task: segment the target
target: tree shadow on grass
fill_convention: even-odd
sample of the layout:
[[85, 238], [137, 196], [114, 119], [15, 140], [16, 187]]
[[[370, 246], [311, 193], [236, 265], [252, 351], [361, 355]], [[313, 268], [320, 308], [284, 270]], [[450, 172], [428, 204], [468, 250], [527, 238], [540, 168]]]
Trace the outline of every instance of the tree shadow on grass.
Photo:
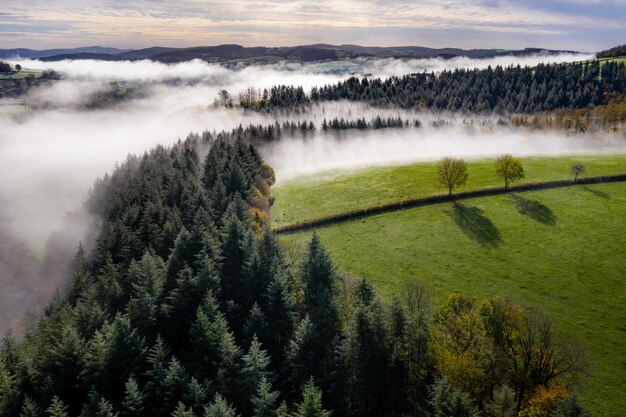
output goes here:
[[483, 247], [496, 248], [500, 246], [502, 242], [501, 234], [491, 220], [484, 215], [482, 210], [477, 207], [469, 207], [457, 202], [453, 202], [453, 211], [448, 211], [447, 214], [454, 220], [457, 225], [468, 237], [477, 242]]
[[609, 194], [605, 192], [598, 190], [582, 185], [580, 188], [588, 192], [593, 194], [598, 197], [600, 197], [604, 199], [609, 199], [611, 198]]
[[529, 217], [543, 224], [553, 226], [556, 224], [556, 217], [550, 208], [538, 201], [525, 198], [517, 194], [510, 194], [511, 199], [513, 200], [519, 213]]

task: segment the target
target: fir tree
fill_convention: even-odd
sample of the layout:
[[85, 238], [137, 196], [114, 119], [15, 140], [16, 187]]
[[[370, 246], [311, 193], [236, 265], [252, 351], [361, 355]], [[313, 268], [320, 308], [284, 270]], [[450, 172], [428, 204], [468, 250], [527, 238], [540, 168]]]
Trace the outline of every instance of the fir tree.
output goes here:
[[271, 383], [264, 378], [262, 378], [259, 383], [255, 393], [251, 398], [253, 414], [253, 417], [276, 417], [276, 403], [280, 393], [271, 390]]
[[49, 417], [69, 417], [68, 408], [60, 398], [55, 395], [52, 399], [50, 406], [46, 410], [46, 412]]
[[294, 417], [330, 417], [331, 412], [323, 409], [322, 404], [322, 392], [315, 385], [313, 379], [311, 379], [303, 386], [302, 393], [302, 401], [297, 405], [297, 410], [294, 414]]

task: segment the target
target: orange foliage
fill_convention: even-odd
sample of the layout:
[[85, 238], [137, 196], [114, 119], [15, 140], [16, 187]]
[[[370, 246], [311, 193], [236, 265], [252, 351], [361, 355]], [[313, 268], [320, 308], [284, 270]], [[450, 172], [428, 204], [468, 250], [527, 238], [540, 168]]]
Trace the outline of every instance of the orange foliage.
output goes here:
[[519, 412], [518, 417], [548, 417], [558, 404], [560, 400], [567, 398], [569, 394], [568, 390], [558, 385], [554, 385], [549, 387], [541, 386], [537, 388], [524, 407]]

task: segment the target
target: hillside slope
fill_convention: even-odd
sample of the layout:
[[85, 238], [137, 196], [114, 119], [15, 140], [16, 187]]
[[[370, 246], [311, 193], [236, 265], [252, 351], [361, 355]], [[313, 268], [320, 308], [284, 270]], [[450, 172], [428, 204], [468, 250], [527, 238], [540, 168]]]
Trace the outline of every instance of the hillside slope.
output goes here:
[[[387, 298], [397, 292], [404, 282], [411, 280], [424, 281], [432, 287], [440, 303], [450, 291], [460, 291], [486, 297], [497, 295], [510, 296], [524, 305], [536, 305], [549, 311], [567, 336], [579, 339], [587, 346], [592, 364], [591, 375], [583, 389], [583, 399], [597, 415], [618, 415], [626, 406], [622, 394], [626, 389], [626, 358], [622, 347], [626, 344], [626, 329], [622, 326], [626, 319], [626, 286], [623, 273], [626, 267], [623, 251], [626, 246], [626, 184], [611, 184], [578, 187], [468, 200], [459, 205], [450, 203], [412, 209], [322, 228], [317, 231], [341, 269], [353, 275], [370, 277]], [[310, 231], [288, 237], [296, 242], [310, 238]]]

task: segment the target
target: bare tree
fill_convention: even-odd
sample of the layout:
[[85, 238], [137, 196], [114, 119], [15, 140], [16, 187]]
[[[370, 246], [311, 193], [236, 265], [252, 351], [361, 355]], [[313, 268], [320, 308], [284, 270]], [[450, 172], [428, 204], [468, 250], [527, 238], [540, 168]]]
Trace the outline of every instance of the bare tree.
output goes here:
[[586, 166], [580, 162], [575, 162], [570, 169], [570, 173], [575, 176], [574, 177], [573, 181], [576, 182], [579, 175], [580, 175], [586, 172]]

